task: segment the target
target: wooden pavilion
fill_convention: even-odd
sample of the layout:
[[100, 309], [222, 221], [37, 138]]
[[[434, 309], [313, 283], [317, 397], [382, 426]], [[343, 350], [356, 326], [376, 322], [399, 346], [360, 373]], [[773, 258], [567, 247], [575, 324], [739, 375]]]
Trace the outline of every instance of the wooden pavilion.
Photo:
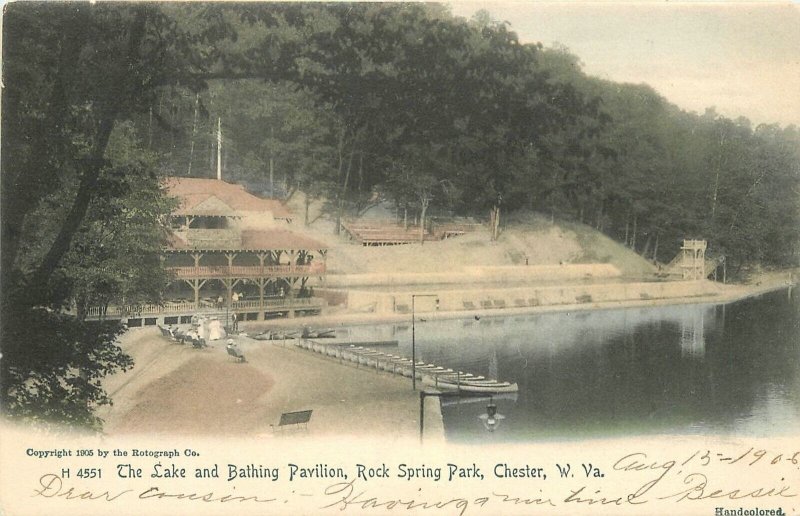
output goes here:
[[238, 314], [241, 320], [262, 319], [276, 315], [292, 316], [297, 312], [315, 312], [321, 310], [324, 301], [313, 296], [313, 287], [325, 282], [327, 249], [325, 245], [306, 237], [284, 230], [246, 230], [234, 232], [216, 240], [203, 234], [204, 238], [193, 239], [190, 231], [187, 240], [174, 233], [164, 257], [166, 269], [174, 274], [175, 281], [187, 285], [193, 294], [192, 304], [195, 310], [215, 308]]
[[[215, 179], [173, 178], [166, 180], [167, 193], [178, 200], [179, 206], [174, 210], [171, 221], [172, 232], [164, 256], [164, 267], [174, 275], [174, 282], [191, 288], [191, 302], [195, 310], [214, 308], [238, 314], [241, 319], [261, 319], [278, 314], [292, 316], [297, 312], [312, 312], [321, 310], [322, 300], [313, 298], [313, 286], [325, 281], [327, 245], [286, 229], [292, 214], [278, 201], [259, 198], [245, 191], [243, 187]], [[181, 290], [174, 285], [170, 293], [180, 295]]]
[[245, 191], [244, 187], [216, 179], [170, 177], [165, 182], [167, 194], [179, 202], [171, 215], [168, 243], [162, 256], [162, 263], [173, 278], [163, 296], [165, 301], [159, 304], [99, 307], [89, 308], [88, 319], [121, 319], [131, 326], [188, 323], [196, 313], [214, 316], [229, 322], [236, 313], [238, 320], [261, 320], [272, 317], [319, 313], [326, 304], [322, 298], [314, 296], [314, 288], [325, 284], [327, 245], [289, 230], [292, 214], [279, 201], [259, 198]]

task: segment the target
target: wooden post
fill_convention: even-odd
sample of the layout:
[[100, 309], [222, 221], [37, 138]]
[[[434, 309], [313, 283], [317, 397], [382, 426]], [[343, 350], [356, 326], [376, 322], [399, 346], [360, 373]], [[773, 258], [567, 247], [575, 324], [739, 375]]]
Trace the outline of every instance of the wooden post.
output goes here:
[[264, 302], [264, 295], [266, 284], [269, 281], [263, 278], [258, 278], [259, 296], [259, 313], [258, 320], [264, 320], [264, 309], [265, 311]]
[[230, 274], [232, 274], [231, 270], [233, 266], [233, 263], [234, 259], [237, 255], [237, 253], [226, 253], [225, 255], [228, 261], [229, 273]]
[[199, 275], [199, 266], [200, 260], [203, 256], [202, 253], [193, 253], [192, 256], [194, 260], [195, 274], [195, 275]]
[[185, 282], [190, 285], [194, 292], [194, 302], [196, 310], [200, 308], [199, 303], [199, 291], [206, 282], [208, 280], [202, 280], [202, 282], [199, 278], [195, 278], [190, 280], [184, 279]]
[[320, 253], [323, 259], [323, 273], [321, 277], [322, 288], [325, 289], [327, 284], [326, 280], [327, 276], [327, 250], [320, 250]]
[[[233, 282], [230, 278], [226, 278], [222, 280], [225, 287], [227, 291], [227, 306], [229, 310], [232, 308], [232, 300]], [[226, 323], [227, 325], [227, 320]]]
[[288, 290], [286, 298], [288, 301], [289, 306], [288, 315], [289, 318], [294, 318], [296, 314], [293, 306], [294, 296], [294, 290], [296, 278], [290, 278], [288, 282]]
[[260, 265], [260, 269], [259, 274], [263, 275], [264, 273], [264, 263], [266, 258], [266, 254], [264, 253], [259, 253], [258, 256]]
[[194, 293], [194, 297], [195, 309], [199, 310], [200, 307], [199, 302], [199, 290], [200, 288], [199, 283], [199, 279], [194, 279], [193, 284]]

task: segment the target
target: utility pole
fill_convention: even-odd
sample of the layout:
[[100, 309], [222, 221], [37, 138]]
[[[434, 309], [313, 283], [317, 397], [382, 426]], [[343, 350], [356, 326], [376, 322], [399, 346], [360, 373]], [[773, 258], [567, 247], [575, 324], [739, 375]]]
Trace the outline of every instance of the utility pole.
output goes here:
[[411, 365], [412, 373], [412, 390], [416, 390], [416, 355], [415, 332], [415, 299], [418, 297], [431, 297], [436, 298], [435, 305], [435, 309], [438, 310], [439, 306], [439, 299], [437, 294], [412, 294], [411, 298], [412, 300], [412, 367]]
[[217, 143], [218, 147], [217, 152], [217, 180], [222, 180], [222, 144], [221, 121], [221, 117], [219, 117], [218, 120]]

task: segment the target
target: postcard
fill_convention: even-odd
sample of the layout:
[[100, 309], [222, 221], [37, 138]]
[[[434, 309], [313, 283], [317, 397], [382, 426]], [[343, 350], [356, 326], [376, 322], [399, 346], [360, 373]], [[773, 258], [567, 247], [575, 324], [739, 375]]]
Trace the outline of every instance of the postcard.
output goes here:
[[2, 17], [2, 262], [0, 514], [412, 514], [455, 515], [615, 514], [779, 515], [800, 513], [800, 291], [800, 9], [796, 3], [492, 2], [437, 3], [115, 2], [7, 3]]

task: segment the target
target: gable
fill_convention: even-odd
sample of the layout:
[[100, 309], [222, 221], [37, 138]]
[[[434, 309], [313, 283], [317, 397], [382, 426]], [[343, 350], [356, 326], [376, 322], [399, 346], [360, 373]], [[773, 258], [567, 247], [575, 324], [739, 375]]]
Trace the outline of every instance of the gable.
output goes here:
[[214, 195], [209, 195], [206, 199], [193, 206], [191, 209], [191, 213], [195, 215], [206, 216], [235, 216], [236, 214], [234, 209], [222, 200]]

